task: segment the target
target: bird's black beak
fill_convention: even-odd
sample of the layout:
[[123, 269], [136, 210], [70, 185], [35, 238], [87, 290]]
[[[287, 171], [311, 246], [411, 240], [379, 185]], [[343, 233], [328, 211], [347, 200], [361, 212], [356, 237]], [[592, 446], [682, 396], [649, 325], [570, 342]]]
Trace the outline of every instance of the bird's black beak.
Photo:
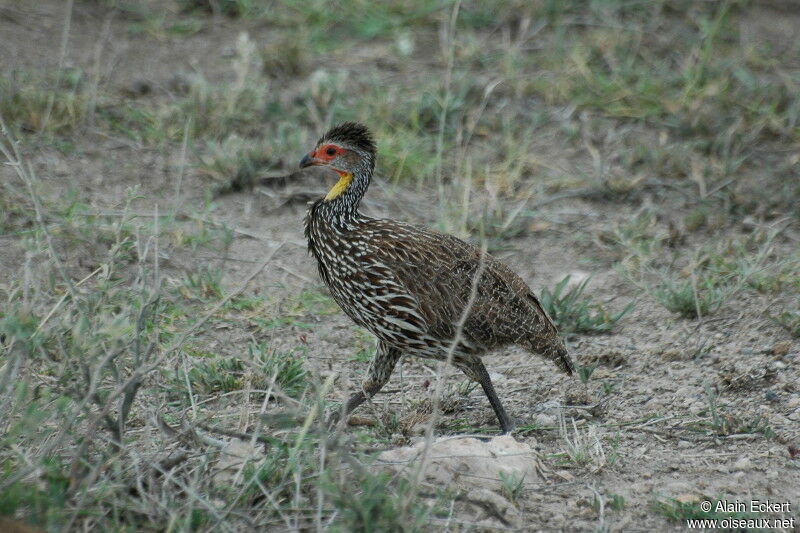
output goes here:
[[318, 164], [318, 162], [308, 154], [306, 154], [301, 160], [299, 164], [300, 168], [303, 168]]

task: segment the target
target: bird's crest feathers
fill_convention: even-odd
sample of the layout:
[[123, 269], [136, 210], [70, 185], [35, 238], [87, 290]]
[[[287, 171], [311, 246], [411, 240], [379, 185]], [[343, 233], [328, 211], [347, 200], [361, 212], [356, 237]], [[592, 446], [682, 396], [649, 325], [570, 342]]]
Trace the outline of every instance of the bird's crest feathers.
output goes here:
[[343, 122], [333, 127], [321, 137], [317, 144], [319, 146], [326, 142], [340, 143], [345, 144], [374, 156], [376, 150], [376, 145], [372, 135], [367, 127], [362, 124], [354, 122]]

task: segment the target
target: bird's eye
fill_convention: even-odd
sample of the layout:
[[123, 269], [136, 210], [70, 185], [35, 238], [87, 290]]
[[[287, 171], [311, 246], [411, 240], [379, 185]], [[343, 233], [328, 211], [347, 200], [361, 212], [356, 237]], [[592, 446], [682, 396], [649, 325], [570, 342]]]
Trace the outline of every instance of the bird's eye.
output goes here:
[[326, 151], [327, 155], [332, 156], [336, 154], [336, 149], [332, 147], [329, 147]]

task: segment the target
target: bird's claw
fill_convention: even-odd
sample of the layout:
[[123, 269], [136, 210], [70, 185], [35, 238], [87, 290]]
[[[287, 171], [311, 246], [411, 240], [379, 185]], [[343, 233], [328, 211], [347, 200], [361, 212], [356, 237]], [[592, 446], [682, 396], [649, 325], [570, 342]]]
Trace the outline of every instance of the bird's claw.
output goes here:
[[336, 409], [331, 411], [326, 415], [325, 420], [325, 426], [330, 430], [334, 429], [338, 426], [341, 419], [341, 409]]

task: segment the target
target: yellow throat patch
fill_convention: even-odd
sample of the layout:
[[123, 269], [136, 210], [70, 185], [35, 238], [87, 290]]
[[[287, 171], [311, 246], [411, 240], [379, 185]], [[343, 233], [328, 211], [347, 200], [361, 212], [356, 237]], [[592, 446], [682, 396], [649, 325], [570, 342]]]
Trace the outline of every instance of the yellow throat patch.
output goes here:
[[332, 187], [324, 199], [325, 201], [329, 201], [334, 199], [342, 195], [353, 180], [353, 175], [349, 173], [340, 173], [340, 178], [338, 182]]

